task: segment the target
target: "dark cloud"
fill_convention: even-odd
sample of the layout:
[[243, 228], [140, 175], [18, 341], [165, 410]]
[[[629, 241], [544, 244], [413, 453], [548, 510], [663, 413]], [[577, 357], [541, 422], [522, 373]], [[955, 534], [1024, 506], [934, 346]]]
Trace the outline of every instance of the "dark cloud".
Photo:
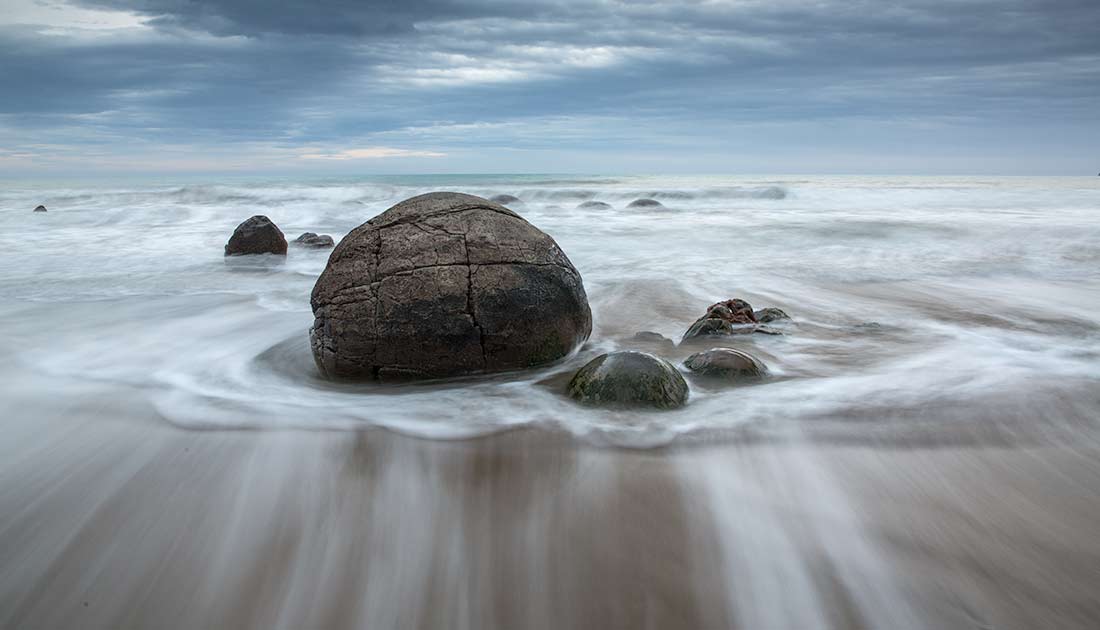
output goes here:
[[[1075, 124], [1096, 136], [1100, 88], [1100, 5], [1095, 0], [809, 1], [675, 2], [325, 1], [82, 0], [80, 7], [136, 13], [145, 20], [145, 27], [93, 35], [9, 23], [0, 30], [0, 144], [30, 144], [37, 140], [115, 143], [121, 153], [126, 141], [207, 143], [266, 142], [286, 147], [381, 142], [434, 149], [512, 146], [531, 149], [563, 147], [633, 150], [693, 143], [721, 148], [720, 137], [752, 124], [758, 128], [818, 126], [826, 136], [877, 148], [919, 137], [987, 142], [996, 129], [1022, 138], [1041, 135], [1037, 130]], [[775, 133], [775, 142], [798, 143], [797, 134]], [[881, 136], [859, 138], [862, 129]]]
[[411, 32], [415, 23], [426, 20], [469, 18], [491, 15], [515, 14], [518, 3], [474, 3], [443, 0], [393, 0], [362, 2], [351, 0], [284, 0], [277, 3], [260, 0], [87, 0], [80, 4], [91, 7], [127, 10], [150, 16], [154, 25], [166, 28], [180, 27], [219, 35], [314, 34], [345, 36], [360, 36], [397, 35]]

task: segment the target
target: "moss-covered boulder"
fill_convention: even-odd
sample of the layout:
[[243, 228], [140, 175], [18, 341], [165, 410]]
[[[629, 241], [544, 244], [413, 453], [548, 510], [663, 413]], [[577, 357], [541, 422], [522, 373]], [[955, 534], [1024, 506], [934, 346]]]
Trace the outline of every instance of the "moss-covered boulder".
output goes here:
[[568, 385], [568, 396], [584, 404], [600, 406], [651, 407], [662, 409], [676, 408], [685, 405], [689, 395], [688, 385], [678, 370], [668, 362], [651, 354], [633, 351], [621, 351], [602, 355], [592, 360], [577, 372]]

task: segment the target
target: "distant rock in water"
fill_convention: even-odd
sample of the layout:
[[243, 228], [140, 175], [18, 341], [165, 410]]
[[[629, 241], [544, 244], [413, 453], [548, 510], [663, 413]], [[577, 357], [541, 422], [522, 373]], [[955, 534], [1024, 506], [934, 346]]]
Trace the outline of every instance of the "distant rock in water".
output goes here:
[[591, 313], [580, 275], [552, 238], [500, 204], [467, 194], [443, 192], [422, 195], [403, 201], [350, 232], [334, 250], [312, 293], [311, 303], [315, 319], [310, 335], [312, 352], [319, 369], [325, 376], [382, 380], [443, 377], [526, 368], [561, 359], [589, 337], [592, 325]]
[[577, 372], [568, 385], [568, 396], [582, 403], [599, 406], [652, 407], [664, 409], [676, 408], [686, 404], [689, 394], [688, 385], [678, 370], [668, 362], [651, 354], [633, 351], [621, 351], [602, 355], [592, 360]]
[[47, 208], [43, 205], [38, 205], [38, 206], [34, 208], [33, 212], [47, 212]]
[[761, 323], [768, 323], [778, 321], [791, 320], [790, 316], [781, 309], [774, 307], [769, 307], [754, 311], [754, 315], [757, 321]]
[[591, 200], [582, 203], [577, 206], [578, 209], [610, 209], [613, 207], [606, 202]]
[[664, 208], [663, 204], [656, 200], [648, 198], [641, 198], [633, 201], [628, 204], [627, 208]]
[[515, 196], [507, 194], [499, 194], [491, 197], [489, 200], [502, 205], [507, 205], [511, 204], [522, 203], [521, 199]]
[[287, 242], [282, 232], [268, 217], [261, 215], [256, 215], [241, 223], [235, 230], [225, 247], [225, 256], [265, 254], [287, 255]]
[[307, 232], [300, 235], [294, 242], [300, 245], [313, 248], [330, 248], [334, 246], [334, 241], [332, 237], [328, 235], [320, 235], [311, 232]]
[[[782, 334], [778, 330], [762, 325], [763, 321], [774, 321], [777, 314], [787, 315], [779, 309], [769, 308], [754, 312], [750, 304], [743, 300], [735, 298], [716, 303], [709, 307], [705, 315], [697, 320], [682, 337], [683, 341], [695, 338], [757, 333], [777, 335]], [[770, 318], [766, 320], [758, 320], [756, 313], [761, 313]]]
[[685, 360], [684, 365], [693, 372], [705, 376], [719, 377], [732, 380], [759, 378], [767, 374], [767, 369], [764, 363], [752, 355], [742, 351], [730, 348], [714, 348], [709, 350], [691, 355]]

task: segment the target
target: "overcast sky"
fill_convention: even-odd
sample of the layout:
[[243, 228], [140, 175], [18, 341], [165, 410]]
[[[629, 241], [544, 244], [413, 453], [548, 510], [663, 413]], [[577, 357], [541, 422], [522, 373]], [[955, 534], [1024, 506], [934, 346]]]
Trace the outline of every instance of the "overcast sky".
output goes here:
[[1100, 0], [715, 0], [696, 2], [536, 1], [338, 0], [0, 0], [0, 169], [10, 174], [94, 174], [99, 172], [384, 173], [427, 172], [1096, 174], [1100, 169]]

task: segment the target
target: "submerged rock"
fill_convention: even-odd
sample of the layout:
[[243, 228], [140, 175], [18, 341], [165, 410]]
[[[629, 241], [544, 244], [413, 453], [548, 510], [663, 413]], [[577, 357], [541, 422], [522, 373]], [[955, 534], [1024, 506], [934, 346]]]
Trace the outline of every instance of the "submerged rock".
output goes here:
[[256, 215], [241, 223], [236, 229], [225, 246], [224, 255], [229, 256], [263, 254], [287, 255], [287, 242], [282, 232], [268, 217], [261, 215]]
[[313, 290], [311, 301], [315, 321], [310, 333], [313, 355], [320, 370], [325, 376], [374, 379], [429, 378], [525, 368], [557, 360], [588, 338], [592, 326], [591, 313], [580, 275], [553, 239], [504, 206], [471, 195], [443, 192], [418, 196], [401, 202], [352, 231], [337, 245]]
[[[772, 322], [787, 316], [784, 312], [776, 308], [766, 308], [755, 312], [750, 304], [743, 300], [735, 298], [719, 302], [709, 307], [706, 314], [694, 322], [684, 335], [682, 341], [694, 338], [756, 333], [776, 335], [782, 334], [779, 330], [763, 325], [763, 322]], [[757, 314], [763, 315], [769, 319], [758, 319]]]
[[664, 342], [672, 343], [672, 340], [656, 332], [650, 331], [641, 331], [636, 333], [633, 337], [634, 340], [639, 341], [658, 343], [666, 343]]
[[568, 385], [568, 395], [584, 404], [607, 406], [645, 406], [666, 409], [684, 406], [689, 396], [688, 385], [678, 370], [668, 362], [651, 354], [633, 351], [621, 351], [602, 355], [592, 360], [577, 372]]
[[300, 235], [294, 242], [303, 246], [315, 248], [327, 248], [334, 247], [334, 241], [332, 237], [328, 235], [320, 235], [311, 232], [307, 232]]
[[663, 204], [656, 200], [648, 198], [641, 198], [633, 201], [628, 204], [627, 208], [664, 208]]
[[753, 312], [757, 321], [761, 323], [768, 323], [778, 321], [791, 320], [790, 316], [781, 309], [774, 307], [768, 307]]
[[733, 380], [759, 378], [767, 374], [767, 369], [764, 363], [755, 357], [745, 352], [729, 348], [714, 348], [709, 350], [691, 355], [685, 360], [684, 365], [693, 372], [701, 375], [719, 377]]
[[43, 205], [38, 205], [38, 206], [34, 208], [33, 212], [47, 212], [47, 208]]
[[668, 352], [674, 350], [676, 345], [674, 341], [656, 332], [650, 331], [641, 331], [634, 334], [630, 339], [633, 345], [662, 352]]
[[610, 209], [613, 207], [606, 202], [591, 200], [582, 203], [577, 206], [578, 209]]
[[499, 194], [491, 197], [489, 200], [502, 205], [506, 205], [518, 203], [522, 203], [521, 199], [515, 196], [507, 194]]

